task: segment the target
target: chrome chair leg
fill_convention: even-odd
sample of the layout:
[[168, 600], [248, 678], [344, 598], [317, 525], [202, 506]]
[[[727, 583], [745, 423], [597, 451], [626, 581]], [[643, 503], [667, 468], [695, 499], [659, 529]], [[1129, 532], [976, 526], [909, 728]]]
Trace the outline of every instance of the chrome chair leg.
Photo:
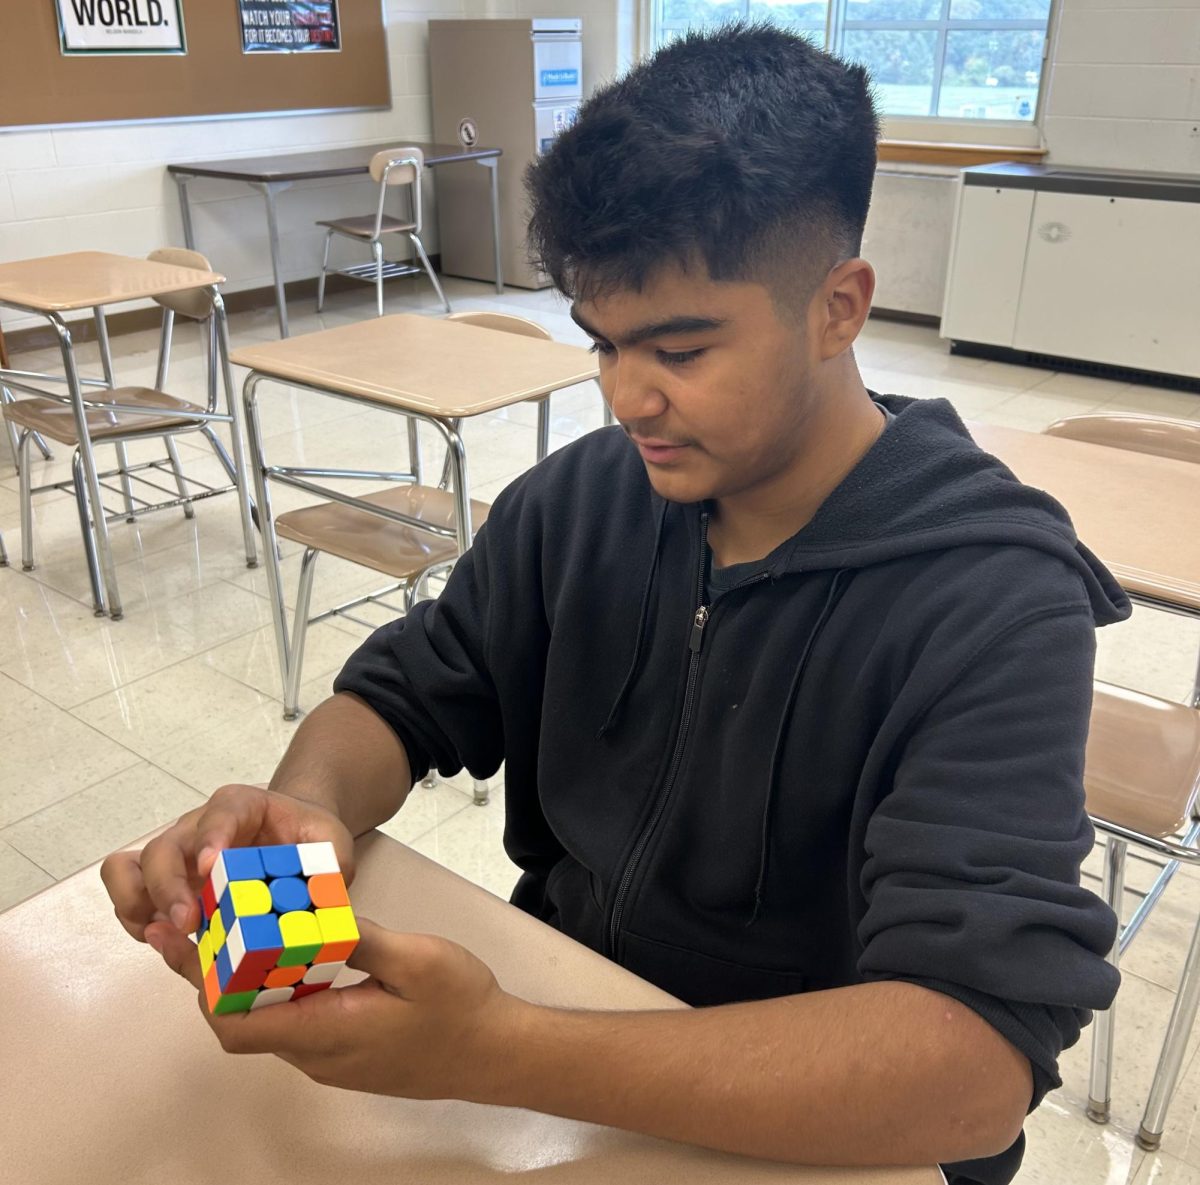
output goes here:
[[[182, 470], [181, 464], [176, 445], [172, 437], [168, 435], [163, 438], [175, 479], [176, 487], [181, 498], [187, 498], [187, 485]], [[195, 511], [193, 504], [189, 500], [184, 502], [183, 507], [184, 514], [186, 519], [194, 519]]]
[[439, 279], [431, 264], [422, 242], [416, 233], [410, 233], [409, 237], [417, 253], [422, 266], [432, 283], [437, 295], [444, 307], [445, 312], [450, 313], [452, 310], [451, 305], [446, 296]]
[[[253, 507], [248, 483], [247, 468], [248, 451], [243, 433], [243, 409], [238, 405], [229, 353], [228, 325], [223, 301], [218, 290], [213, 289], [213, 323], [212, 336], [214, 344], [213, 361], [219, 363], [226, 396], [226, 409], [230, 417], [230, 428], [234, 457], [226, 459], [225, 463], [236, 488], [243, 535], [247, 568], [257, 567], [257, 552], [254, 532]], [[215, 446], [219, 456], [224, 453], [215, 434], [210, 432], [210, 440]]]
[[122, 442], [117, 442], [114, 447], [116, 452], [127, 524], [136, 522], [134, 511], [132, 486], [129, 474], [129, 463], [126, 445]]
[[1193, 934], [1179, 987], [1142, 1120], [1135, 1141], [1143, 1149], [1154, 1151], [1160, 1146], [1168, 1108], [1175, 1089], [1200, 1001], [1200, 921]]
[[237, 477], [237, 469], [229, 453], [223, 443], [210, 426], [206, 425], [200, 430], [206, 438], [230, 480], [235, 481]]
[[27, 572], [34, 568], [32, 530], [32, 482], [29, 463], [29, 448], [32, 435], [30, 429], [21, 430], [18, 443], [19, 463], [19, 486], [22, 569]]
[[328, 229], [325, 236], [321, 269], [318, 279], [318, 285], [316, 305], [316, 312], [319, 313], [323, 310], [328, 264], [332, 237], [334, 232]]
[[416, 485], [423, 484], [424, 475], [418, 424], [412, 417], [406, 417], [407, 435], [409, 458], [409, 470], [413, 473]]
[[263, 538], [264, 564], [268, 587], [279, 668], [285, 696], [290, 666], [290, 650], [286, 607], [279, 564], [278, 542], [273, 519], [270, 492], [263, 466], [262, 434], [257, 407], [257, 387], [263, 376], [257, 375], [252, 371], [243, 383], [242, 402], [245, 417], [247, 466], [254, 485], [255, 500], [259, 513], [259, 527]]
[[376, 289], [377, 315], [381, 318], [384, 314], [383, 275], [383, 267], [384, 263], [382, 243], [378, 240], [373, 240], [371, 244], [376, 272]]
[[[1099, 1124], [1107, 1124], [1109, 1117], [1110, 1107], [1116, 1000], [1109, 1009], [1096, 1013], [1093, 1023], [1092, 1052], [1088, 1101], [1086, 1111], [1088, 1118]], [[1110, 836], [1106, 842], [1102, 890], [1104, 899], [1120, 920], [1121, 915], [1127, 845], [1126, 841]], [[1119, 928], [1118, 934], [1106, 960], [1114, 967], [1119, 967], [1121, 944]]]
[[72, 471], [74, 486], [74, 494], [92, 593], [94, 615], [103, 617], [106, 611], [102, 589], [100, 568], [96, 551], [90, 515], [86, 498], [82, 462], [78, 448], [72, 456]]
[[536, 460], [540, 462], [545, 459], [549, 451], [550, 423], [550, 396], [545, 396], [537, 402], [537, 435]]
[[[421, 587], [428, 575], [428, 568], [409, 580], [404, 587], [404, 599], [405, 613], [409, 612], [419, 598]], [[438, 782], [438, 772], [436, 766], [431, 766], [420, 782], [421, 787], [425, 789], [435, 789]]]
[[474, 805], [481, 806], [487, 805], [490, 799], [490, 792], [487, 780], [479, 779], [473, 780], [473, 801]]
[[8, 566], [8, 557], [3, 538], [3, 534], [0, 532], [0, 567]]
[[[448, 448], [444, 460], [441, 476], [439, 480], [439, 485], [441, 489], [448, 489], [451, 477], [452, 463], [451, 454]], [[456, 418], [450, 421], [455, 432], [461, 431], [462, 422], [462, 418]]]
[[312, 548], [306, 548], [301, 561], [301, 569], [288, 664], [285, 676], [284, 719], [295, 720], [299, 714], [298, 699], [312, 588], [316, 562], [319, 552]]

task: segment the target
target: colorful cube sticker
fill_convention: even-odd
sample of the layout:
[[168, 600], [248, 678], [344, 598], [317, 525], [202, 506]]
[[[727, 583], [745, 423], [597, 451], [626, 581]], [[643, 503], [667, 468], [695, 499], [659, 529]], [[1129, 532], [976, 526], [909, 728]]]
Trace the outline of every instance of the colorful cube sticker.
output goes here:
[[332, 842], [227, 849], [218, 857], [199, 897], [202, 921], [196, 936], [206, 998], [212, 1014], [244, 1011], [293, 1000], [329, 987], [358, 943], [359, 933]]

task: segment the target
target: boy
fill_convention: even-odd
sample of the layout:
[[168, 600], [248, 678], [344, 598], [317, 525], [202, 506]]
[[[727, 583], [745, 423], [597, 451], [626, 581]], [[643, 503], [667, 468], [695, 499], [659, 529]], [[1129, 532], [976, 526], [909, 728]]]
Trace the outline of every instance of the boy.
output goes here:
[[700, 1008], [686, 1014], [584, 1014], [535, 1007], [501, 992], [483, 965], [453, 944], [365, 927], [358, 964], [375, 977], [365, 987], [213, 1023], [228, 1050], [281, 1054], [317, 1080], [356, 1089], [522, 1106], [754, 1155], [817, 1163], [943, 1163], [954, 1185], [1007, 1183], [1021, 1162], [1023, 1117], [1057, 1082], [1056, 1057], [1115, 993], [1112, 914], [1077, 882], [1092, 837], [1081, 790], [1096, 626], [1128, 616], [1126, 597], [1076, 538], [1062, 509], [976, 448], [948, 403], [869, 394], [850, 349], [869, 312], [874, 273], [858, 255], [874, 172], [877, 123], [864, 73], [777, 29], [736, 27], [679, 41], [595, 96], [531, 172], [531, 244], [600, 354], [601, 386], [620, 426], [587, 435], [507, 488], [440, 597], [375, 633], [345, 667], [330, 698], [302, 724], [268, 791], [228, 787], [142, 852], [109, 858], [104, 873], [123, 923], [196, 983], [187, 930], [195, 921], [190, 885], [226, 844], [332, 838], [348, 863], [352, 837], [391, 816], [428, 767], [488, 776], [505, 762], [506, 850], [522, 871], [513, 902]]

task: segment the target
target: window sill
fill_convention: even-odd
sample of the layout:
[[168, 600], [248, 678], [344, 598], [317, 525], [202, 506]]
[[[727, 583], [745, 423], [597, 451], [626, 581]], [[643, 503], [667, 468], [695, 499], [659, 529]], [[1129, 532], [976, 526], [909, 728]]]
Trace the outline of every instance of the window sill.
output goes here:
[[898, 162], [943, 165], [956, 167], [1012, 161], [1027, 163], [1041, 163], [1048, 151], [1042, 148], [956, 143], [938, 143], [908, 140], [884, 139], [879, 142], [877, 159], [881, 162]]

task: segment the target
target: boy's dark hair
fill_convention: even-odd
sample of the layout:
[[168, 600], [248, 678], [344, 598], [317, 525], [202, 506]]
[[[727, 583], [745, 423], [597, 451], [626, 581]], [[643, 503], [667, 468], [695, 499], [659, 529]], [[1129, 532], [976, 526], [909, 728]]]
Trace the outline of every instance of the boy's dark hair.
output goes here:
[[773, 26], [736, 23], [711, 33], [688, 33], [583, 103], [577, 120], [528, 171], [527, 186], [532, 203], [529, 252], [562, 292], [577, 300], [620, 289], [638, 289], [660, 264], [703, 262], [713, 280], [755, 279], [806, 301], [831, 265], [858, 254], [875, 172], [878, 123], [866, 70], [826, 54], [805, 39]]

